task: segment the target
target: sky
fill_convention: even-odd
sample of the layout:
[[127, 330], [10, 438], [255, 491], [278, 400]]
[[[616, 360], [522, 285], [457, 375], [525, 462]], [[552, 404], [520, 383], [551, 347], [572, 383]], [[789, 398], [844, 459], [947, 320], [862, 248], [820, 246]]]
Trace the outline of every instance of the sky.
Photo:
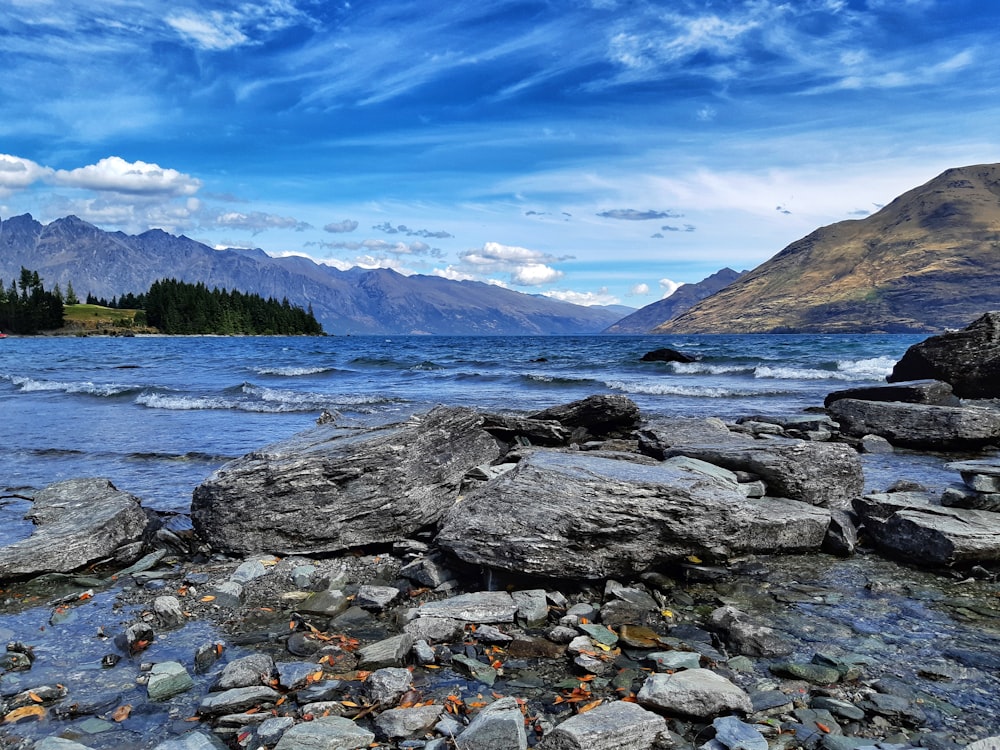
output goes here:
[[548, 0], [350, 0], [3, 0], [0, 11], [0, 219], [29, 212], [44, 224], [72, 213], [106, 230], [136, 234], [156, 227], [219, 247], [257, 247], [274, 256], [303, 255], [339, 268], [359, 266], [483, 281], [583, 304], [645, 305], [724, 267], [751, 269], [819, 226], [864, 216], [950, 167], [1000, 161], [1000, 3], [977, 0]]

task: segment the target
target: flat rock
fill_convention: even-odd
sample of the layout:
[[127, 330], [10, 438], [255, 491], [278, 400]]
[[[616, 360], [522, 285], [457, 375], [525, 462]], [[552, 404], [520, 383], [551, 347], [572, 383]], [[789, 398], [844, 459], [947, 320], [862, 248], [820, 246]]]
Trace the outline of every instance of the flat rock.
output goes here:
[[505, 591], [483, 591], [464, 594], [442, 600], [427, 602], [414, 611], [418, 618], [430, 617], [452, 619], [472, 623], [513, 623], [518, 607], [511, 595]]
[[280, 694], [268, 686], [255, 686], [251, 687], [236, 688], [216, 693], [211, 693], [202, 700], [197, 710], [198, 714], [215, 716], [225, 714], [238, 713], [267, 704], [272, 704], [280, 698]]
[[913, 382], [847, 389], [831, 392], [824, 400], [824, 407], [828, 407], [834, 402], [846, 398], [870, 401], [889, 401], [950, 406], [960, 405], [960, 399], [954, 395], [952, 388], [948, 383], [936, 380], [921, 380]]
[[861, 438], [866, 435], [876, 435], [884, 438], [895, 446], [929, 450], [972, 450], [996, 442], [1000, 437], [1000, 409], [976, 405], [950, 406], [867, 401], [845, 398], [832, 403], [828, 411], [840, 423], [843, 434]]
[[359, 726], [349, 719], [341, 717], [317, 717], [311, 721], [298, 724], [285, 732], [273, 750], [361, 750], [368, 747], [375, 739], [375, 734]]
[[647, 425], [637, 433], [640, 452], [661, 460], [665, 457], [666, 449], [687, 444], [713, 444], [721, 442], [749, 442], [749, 437], [731, 432], [724, 422], [718, 418], [667, 417], [659, 419]]
[[[108, 479], [86, 478], [68, 480], [49, 485], [35, 494], [31, 511], [25, 516], [36, 524], [32, 534], [27, 538], [0, 548], [0, 580], [35, 576], [47, 572], [70, 572], [100, 560], [114, 556], [119, 549], [142, 540], [150, 522], [137, 497], [117, 489]], [[139, 557], [137, 552], [124, 562], [132, 562]]]
[[898, 492], [869, 495], [855, 501], [855, 509], [862, 519], [866, 530], [880, 550], [921, 566], [942, 566], [1000, 561], [1000, 514], [993, 512], [940, 506], [934, 503], [935, 498], [927, 492]]
[[786, 637], [769, 627], [753, 620], [749, 615], [731, 606], [716, 608], [710, 615], [710, 626], [720, 632], [735, 654], [759, 657], [772, 657], [789, 655], [794, 649], [794, 644]]
[[391, 709], [378, 715], [374, 722], [377, 733], [382, 739], [401, 739], [413, 737], [420, 737], [431, 730], [440, 718], [444, 708], [441, 704], [427, 706]]
[[501, 455], [497, 441], [483, 429], [483, 416], [467, 408], [440, 407], [404, 423], [359, 431], [323, 425], [224, 465], [193, 492], [192, 520], [197, 533], [216, 549], [229, 552], [330, 553], [362, 545], [398, 541], [438, 521], [457, 498], [463, 476], [474, 466], [491, 463]]
[[574, 432], [581, 431], [584, 438], [630, 437], [640, 423], [640, 413], [637, 405], [628, 397], [621, 395], [594, 395], [571, 403], [557, 406], [529, 415], [529, 419], [555, 421]]
[[754, 709], [747, 693], [724, 677], [709, 670], [701, 668], [681, 671], [673, 674], [654, 674], [649, 676], [637, 696], [638, 704], [656, 711], [698, 718], [711, 718], [734, 711], [751, 713]]
[[182, 693], [194, 686], [194, 682], [184, 666], [178, 662], [162, 662], [154, 665], [150, 673], [147, 685], [148, 698], [152, 701], [161, 701]]
[[527, 750], [527, 738], [524, 725], [524, 718], [514, 697], [504, 697], [485, 707], [456, 738], [456, 745], [463, 750]]
[[614, 701], [599, 706], [585, 713], [575, 715], [558, 725], [538, 746], [539, 750], [618, 750], [623, 747], [632, 750], [648, 750], [654, 746], [660, 734], [666, 731], [667, 725], [664, 718], [631, 702]]
[[958, 471], [966, 485], [974, 491], [982, 493], [1000, 493], [1000, 461], [995, 460], [973, 460], [948, 463], [946, 468]]
[[[690, 555], [717, 558], [752, 552], [815, 551], [821, 547], [830, 518], [829, 511], [804, 503], [777, 498], [747, 499], [735, 484], [698, 472], [663, 464], [647, 466], [579, 452], [537, 451], [526, 454], [515, 469], [474, 491], [449, 512], [436, 541], [467, 563], [552, 578], [579, 578], [591, 580], [634, 575], [666, 562], [677, 561]], [[418, 610], [424, 615], [437, 614], [444, 603], [431, 603]]]

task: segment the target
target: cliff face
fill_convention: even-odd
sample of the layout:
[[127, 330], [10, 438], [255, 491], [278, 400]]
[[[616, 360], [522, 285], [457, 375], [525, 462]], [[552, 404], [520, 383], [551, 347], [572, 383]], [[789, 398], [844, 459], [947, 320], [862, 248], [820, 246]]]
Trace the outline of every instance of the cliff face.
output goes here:
[[923, 185], [902, 195], [870, 217], [824, 226], [788, 247], [734, 283], [680, 315], [654, 329], [654, 333], [865, 332], [937, 331], [950, 327], [963, 327], [986, 310], [1000, 308], [1000, 163], [951, 169]]
[[301, 257], [274, 258], [259, 250], [214, 249], [186, 237], [153, 230], [134, 236], [119, 232], [109, 233], [72, 215], [43, 226], [28, 214], [0, 221], [0, 280], [7, 284], [19, 275], [21, 266], [37, 271], [50, 291], [58, 283], [64, 292], [70, 283], [79, 299], [91, 294], [108, 300], [126, 293], [144, 293], [155, 280], [169, 278], [290, 301], [304, 309], [310, 306], [328, 334], [410, 334], [470, 335], [575, 334], [599, 332], [621, 317], [617, 312], [597, 307], [586, 307], [475, 282], [459, 282], [431, 276], [404, 276], [388, 269], [351, 269], [343, 272]]

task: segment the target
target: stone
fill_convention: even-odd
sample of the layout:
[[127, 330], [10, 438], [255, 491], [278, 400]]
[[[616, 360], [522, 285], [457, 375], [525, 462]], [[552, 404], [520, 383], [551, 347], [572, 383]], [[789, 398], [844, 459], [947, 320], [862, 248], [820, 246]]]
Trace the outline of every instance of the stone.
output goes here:
[[985, 493], [977, 492], [962, 486], [960, 487], [949, 487], [944, 489], [941, 495], [940, 502], [942, 506], [994, 512], [1000, 512], [1000, 493]]
[[464, 654], [458, 654], [453, 657], [453, 664], [456, 665], [473, 679], [488, 686], [492, 686], [496, 680], [498, 676], [497, 670], [490, 665], [468, 656]]
[[709, 670], [700, 668], [680, 671], [673, 674], [654, 674], [649, 676], [636, 697], [640, 705], [658, 711], [703, 719], [712, 718], [721, 714], [736, 711], [751, 714], [753, 707], [747, 693], [724, 677]]
[[985, 314], [964, 329], [931, 337], [909, 348], [893, 369], [887, 380], [893, 382], [916, 380], [930, 378], [947, 382], [952, 386], [955, 395], [965, 399], [988, 399], [1000, 397], [1000, 312], [992, 311]]
[[369, 747], [375, 738], [374, 733], [359, 726], [346, 717], [316, 717], [311, 721], [298, 724], [287, 730], [275, 746], [273, 750], [361, 750]]
[[846, 398], [870, 401], [889, 401], [947, 406], [959, 406], [960, 400], [954, 394], [950, 384], [938, 380], [920, 380], [890, 385], [870, 386], [841, 390], [830, 393], [824, 400], [824, 407], [828, 408], [834, 402]]
[[431, 588], [436, 588], [454, 577], [443, 563], [439, 555], [434, 554], [417, 558], [401, 568], [399, 572], [400, 576], [407, 578], [421, 585]]
[[300, 613], [333, 617], [340, 615], [348, 609], [350, 604], [346, 594], [338, 588], [331, 588], [319, 592], [315, 592], [297, 604], [296, 608]]
[[1000, 735], [983, 739], [967, 744], [964, 750], [1000, 750]]
[[858, 543], [858, 529], [852, 513], [844, 510], [832, 510], [831, 515], [831, 520], [823, 543], [822, 550], [830, 554], [847, 557], [855, 553]]
[[178, 662], [162, 662], [154, 665], [149, 675], [147, 683], [147, 693], [150, 701], [157, 701], [166, 700], [193, 687], [194, 682], [184, 666]]
[[528, 658], [555, 659], [561, 657], [566, 651], [566, 646], [546, 638], [542, 638], [525, 635], [518, 635], [512, 639], [506, 649], [508, 655], [512, 658]]
[[750, 616], [734, 607], [726, 606], [718, 608], [711, 613], [709, 619], [710, 627], [719, 632], [735, 653], [749, 656], [771, 658], [791, 654], [795, 645], [786, 637], [769, 627], [753, 621]]
[[211, 589], [211, 594], [214, 598], [213, 605], [225, 609], [236, 609], [242, 605], [244, 598], [244, 586], [236, 581], [226, 580]]
[[397, 667], [403, 665], [413, 645], [414, 637], [408, 633], [404, 633], [370, 644], [358, 650], [359, 668], [365, 670], [375, 670], [385, 667]]
[[360, 585], [355, 596], [355, 604], [365, 609], [376, 611], [380, 611], [386, 607], [396, 599], [400, 594], [399, 589], [389, 586]]
[[628, 397], [621, 395], [594, 395], [571, 403], [557, 406], [529, 415], [530, 419], [555, 421], [572, 431], [583, 431], [578, 443], [593, 438], [630, 437], [640, 423], [641, 416], [637, 405]]
[[185, 622], [187, 618], [184, 613], [179, 600], [176, 596], [168, 595], [163, 595], [155, 598], [153, 602], [153, 610], [160, 625], [164, 627], [172, 627], [177, 626]]
[[279, 687], [286, 690], [298, 690], [311, 684], [315, 678], [314, 676], [322, 673], [320, 666], [311, 662], [278, 662], [273, 665], [277, 676]]
[[774, 662], [768, 667], [772, 673], [779, 676], [802, 680], [819, 685], [835, 684], [840, 680], [841, 674], [836, 668], [814, 663], [784, 662]]
[[541, 750], [618, 750], [623, 747], [632, 750], [650, 750], [658, 740], [659, 736], [667, 731], [667, 724], [664, 718], [634, 703], [619, 701], [613, 701], [601, 705], [585, 713], [575, 715], [560, 724], [536, 746]]
[[404, 694], [413, 687], [413, 675], [409, 670], [402, 668], [382, 668], [371, 673], [364, 681], [365, 692], [372, 701], [384, 707], [388, 708], [396, 705]]
[[384, 711], [375, 718], [376, 735], [381, 738], [390, 740], [414, 737], [420, 737], [432, 730], [441, 717], [444, 707], [440, 705], [403, 708], [396, 708]]
[[511, 595], [504, 591], [481, 591], [462, 594], [447, 599], [427, 602], [415, 610], [419, 618], [429, 617], [448, 618], [473, 623], [514, 623], [517, 607]]
[[720, 444], [686, 444], [667, 451], [666, 457], [681, 455], [699, 459], [733, 471], [752, 472], [765, 482], [771, 494], [823, 507], [836, 508], [848, 507], [853, 499], [863, 491], [864, 481], [861, 463], [855, 451], [847, 445], [836, 443], [820, 443], [787, 439], [743, 442], [724, 442]]
[[529, 626], [537, 626], [545, 623], [548, 615], [548, 603], [545, 590], [540, 589], [512, 591], [512, 598], [517, 609], [516, 618]]
[[[510, 415], [501, 415], [487, 414], [484, 420], [484, 429], [496, 437], [508, 443], [514, 443], [520, 440], [532, 445], [545, 446], [553, 446], [564, 445], [569, 441], [571, 431], [555, 420], [546, 420], [534, 419]], [[476, 478], [488, 479], [496, 475], [494, 470], [500, 467], [492, 467], [485, 471], [486, 476]]]
[[211, 693], [202, 700], [197, 710], [198, 714], [213, 716], [242, 712], [252, 708], [273, 704], [280, 698], [280, 694], [269, 687], [261, 685], [257, 686], [236, 688], [215, 693]]
[[657, 349], [646, 352], [640, 359], [640, 361], [647, 362], [673, 362], [690, 363], [698, 361], [697, 358], [674, 349], [666, 347], [662, 347]]
[[974, 450], [996, 442], [1000, 437], [1000, 410], [976, 405], [951, 406], [865, 401], [854, 399], [843, 399], [833, 403], [829, 408], [830, 414], [840, 422], [843, 434], [860, 438], [866, 435], [877, 435], [886, 439], [894, 446], [927, 450]]
[[245, 584], [270, 574], [270, 570], [261, 559], [253, 559], [242, 562], [231, 575], [229, 579], [241, 584]]
[[186, 733], [178, 738], [165, 741], [156, 745], [152, 750], [226, 750], [226, 746], [217, 738], [207, 733], [199, 731], [194, 731]]
[[855, 501], [855, 508], [868, 534], [881, 551], [904, 559], [918, 566], [947, 566], [1000, 560], [1000, 514], [987, 511], [945, 507], [935, 504], [932, 494], [924, 492], [895, 492], [867, 495]]
[[88, 746], [82, 744], [71, 740], [58, 737], [49, 737], [38, 740], [31, 747], [32, 750], [91, 750]]
[[[804, 552], [820, 549], [830, 520], [829, 510], [782, 498], [747, 499], [736, 485], [702, 473], [664, 464], [648, 466], [577, 452], [535, 451], [525, 455], [515, 469], [471, 493], [449, 512], [436, 539], [440, 545], [467, 563], [537, 576], [594, 580], [633, 575], [693, 555], [718, 559], [751, 552]], [[417, 611], [436, 614], [448, 603], [431, 602]]]
[[216, 691], [220, 691], [269, 684], [275, 673], [275, 665], [272, 657], [264, 653], [254, 653], [247, 656], [236, 659], [226, 665], [212, 689]]
[[[31, 510], [25, 517], [34, 523], [34, 529], [28, 538], [0, 547], [0, 580], [30, 577], [49, 572], [70, 572], [115, 555], [118, 549], [142, 540], [150, 527], [150, 520], [136, 496], [120, 491], [107, 479], [90, 478], [67, 480], [50, 485], [35, 493]], [[136, 554], [125, 562], [132, 562], [140, 556]]]
[[706, 418], [671, 417], [658, 419], [637, 432], [639, 451], [644, 454], [660, 460], [664, 460], [666, 449], [687, 444], [715, 444], [721, 442], [738, 441], [747, 442], [747, 437], [731, 432], [723, 421], [715, 417]]
[[270, 747], [276, 744], [284, 733], [290, 729], [295, 723], [294, 717], [289, 716], [269, 717], [256, 728], [256, 737], [258, 742], [265, 747]]
[[701, 657], [699, 653], [691, 651], [678, 651], [658, 651], [647, 654], [646, 658], [654, 663], [658, 672], [673, 672], [684, 669], [700, 669]]
[[470, 723], [456, 738], [456, 745], [463, 750], [527, 750], [527, 738], [524, 725], [524, 718], [515, 697], [504, 697], [483, 708]]
[[1000, 493], [1000, 461], [994, 460], [973, 460], [948, 463], [945, 468], [957, 471], [961, 474], [963, 481], [969, 489], [981, 493]]
[[716, 734], [715, 739], [730, 750], [768, 750], [768, 741], [754, 726], [746, 723], [733, 716], [718, 717], [712, 721]]
[[866, 435], [861, 438], [860, 445], [861, 452], [869, 454], [889, 454], [893, 453], [894, 449], [891, 443], [883, 437], [876, 435]]
[[446, 617], [418, 617], [405, 624], [403, 631], [417, 640], [423, 640], [429, 643], [443, 643], [455, 641], [461, 639], [464, 633], [465, 622], [454, 618]]
[[361, 545], [396, 542], [439, 521], [457, 499], [463, 476], [473, 466], [491, 463], [501, 455], [496, 439], [483, 429], [483, 415], [463, 407], [439, 407], [401, 424], [382, 426], [360, 431], [322, 425], [226, 464], [194, 490], [191, 514], [196, 532], [214, 548], [227, 552], [265, 551], [286, 554], [317, 554], [337, 552]]

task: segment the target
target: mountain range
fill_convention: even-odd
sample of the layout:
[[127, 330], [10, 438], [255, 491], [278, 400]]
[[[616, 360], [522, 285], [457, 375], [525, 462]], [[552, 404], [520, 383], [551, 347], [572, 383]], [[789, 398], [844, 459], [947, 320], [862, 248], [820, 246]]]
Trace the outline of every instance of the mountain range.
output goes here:
[[964, 327], [987, 310], [1000, 309], [1000, 163], [951, 168], [923, 185], [906, 192], [865, 219], [844, 221], [817, 229], [717, 293], [654, 328], [653, 333], [883, 332], [922, 332]]
[[105, 231], [72, 215], [43, 225], [27, 214], [0, 221], [0, 277], [6, 284], [18, 277], [22, 266], [39, 273], [47, 289], [72, 287], [77, 296], [110, 299], [129, 293], [144, 293], [154, 281], [165, 278], [273, 297], [305, 308], [311, 305], [315, 316], [329, 334], [413, 334], [468, 335], [582, 334], [600, 332], [632, 310], [628, 308], [587, 307], [473, 281], [455, 281], [432, 276], [405, 276], [391, 270], [351, 268], [345, 272], [303, 257], [274, 258], [259, 250], [228, 249], [217, 250], [184, 236], [175, 236], [156, 229], [137, 235]]

